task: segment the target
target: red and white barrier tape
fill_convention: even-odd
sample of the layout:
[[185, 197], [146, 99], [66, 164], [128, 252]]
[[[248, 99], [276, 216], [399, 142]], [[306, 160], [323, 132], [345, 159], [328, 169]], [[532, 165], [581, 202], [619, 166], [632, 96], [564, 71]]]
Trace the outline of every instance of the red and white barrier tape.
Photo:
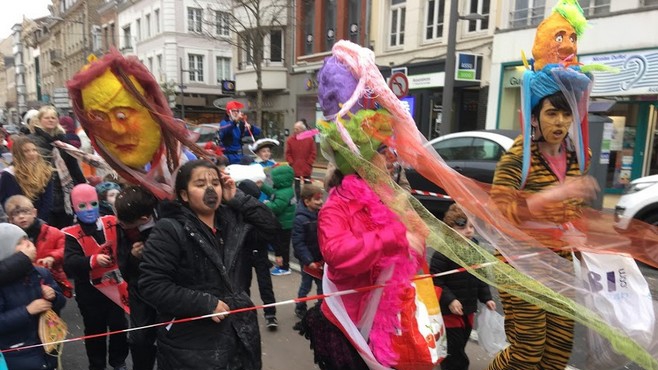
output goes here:
[[452, 199], [450, 196], [433, 192], [426, 191], [420, 190], [412, 189], [411, 192], [413, 194], [436, 197], [438, 198], [450, 200]]
[[[163, 326], [193, 321], [232, 314], [267, 308], [287, 305], [296, 303], [322, 299], [329, 297], [335, 297], [357, 293], [367, 292], [375, 289], [384, 287], [388, 284], [380, 284], [365, 287], [345, 290], [332, 293], [310, 296], [303, 298], [298, 298], [277, 302], [238, 309], [219, 313], [215, 313], [188, 318], [178, 319], [132, 328], [77, 337], [58, 341], [19, 347], [14, 347], [0, 351], [0, 353], [5, 353], [19, 351], [39, 347], [73, 342], [102, 337]], [[434, 274], [424, 274], [413, 276], [412, 281], [442, 276], [467, 271], [463, 266], [459, 268]], [[500, 261], [494, 261], [470, 266], [471, 269], [478, 269], [498, 263]], [[523, 259], [536, 256], [541, 252], [536, 252], [513, 258], [516, 259]]]

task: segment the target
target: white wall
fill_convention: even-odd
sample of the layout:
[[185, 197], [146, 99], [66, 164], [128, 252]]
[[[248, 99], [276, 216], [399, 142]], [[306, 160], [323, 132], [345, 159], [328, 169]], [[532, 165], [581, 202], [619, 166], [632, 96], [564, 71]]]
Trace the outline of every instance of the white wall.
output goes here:
[[[120, 46], [124, 47], [123, 27], [130, 24], [133, 37], [133, 53], [149, 67], [148, 60], [152, 57], [154, 69], [151, 71], [159, 82], [172, 81], [179, 84], [180, 76], [180, 61], [182, 57], [183, 69], [187, 69], [188, 55], [193, 54], [204, 55], [204, 83], [196, 83], [188, 84], [187, 74], [183, 74], [187, 87], [185, 93], [210, 94], [216, 94], [218, 90], [215, 61], [216, 56], [232, 58], [232, 50], [229, 44], [220, 40], [210, 40], [199, 34], [188, 32], [187, 27], [187, 7], [203, 8], [204, 18], [214, 17], [214, 13], [208, 9], [221, 7], [228, 8], [228, 0], [223, 4], [216, 0], [203, 1], [193, 0], [180, 1], [176, 0], [148, 0], [138, 2], [122, 11], [118, 15], [118, 25], [120, 29]], [[147, 13], [151, 18], [151, 36], [147, 38], [145, 30]], [[159, 10], [160, 33], [156, 33], [155, 9]], [[136, 19], [141, 21], [141, 34], [137, 39]], [[158, 56], [162, 56], [162, 70], [158, 69], [157, 62]]]

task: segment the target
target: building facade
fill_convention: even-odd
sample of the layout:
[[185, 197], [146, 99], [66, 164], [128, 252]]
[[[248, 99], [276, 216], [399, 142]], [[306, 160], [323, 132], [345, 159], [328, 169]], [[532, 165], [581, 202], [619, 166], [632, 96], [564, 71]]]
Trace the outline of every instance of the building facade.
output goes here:
[[169, 96], [171, 105], [177, 116], [193, 124], [200, 123], [217, 122], [223, 118], [223, 114], [212, 103], [226, 95], [222, 91], [220, 81], [232, 77], [231, 67], [233, 54], [231, 44], [224, 39], [216, 25], [216, 19], [221, 12], [230, 10], [230, 1], [164, 0], [141, 0], [120, 3], [118, 8], [119, 48], [122, 53], [137, 56], [152, 73]]
[[15, 78], [16, 74], [14, 66], [13, 45], [13, 38], [11, 36], [0, 41], [0, 55], [2, 59], [0, 62], [0, 109], [2, 110], [2, 114], [0, 114], [0, 120], [4, 123], [18, 123], [20, 118], [18, 114], [17, 105]]
[[[619, 73], [595, 73], [591, 103], [605, 103], [612, 107], [601, 113], [611, 118], [612, 122], [605, 127], [603, 138], [591, 138], [591, 140], [604, 140], [609, 150], [593, 160], [607, 166], [606, 193], [621, 192], [625, 185], [635, 178], [658, 173], [658, 44], [655, 36], [658, 32], [658, 25], [652, 21], [658, 18], [658, 0], [580, 0], [581, 4], [591, 25], [579, 41], [578, 46], [579, 61], [584, 64], [600, 63], [618, 69]], [[519, 129], [520, 89], [520, 80], [523, 70], [520, 51], [524, 50], [529, 58], [537, 24], [549, 14], [556, 1], [506, 1], [501, 16], [504, 29], [495, 34], [492, 58], [491, 81], [492, 92], [489, 96], [487, 120], [487, 128]]]
[[294, 120], [305, 119], [310, 127], [315, 127], [316, 121], [322, 117], [317, 100], [317, 74], [325, 58], [331, 55], [331, 49], [337, 40], [349, 40], [362, 46], [369, 46], [369, 29], [371, 10], [373, 1], [343, 0], [297, 0], [295, 8], [295, 31], [293, 57], [293, 62], [289, 77], [289, 86]]
[[[295, 120], [294, 109], [291, 100], [289, 73], [292, 64], [293, 36], [293, 28], [288, 26], [293, 22], [293, 0], [261, 0], [254, 2], [259, 4], [258, 8], [234, 7], [231, 15], [227, 15], [226, 20], [230, 25], [224, 29], [234, 46], [235, 88], [238, 97], [246, 103], [246, 111], [250, 120], [263, 128], [263, 135], [285, 141], [285, 128], [291, 128]], [[259, 73], [261, 82], [261, 110], [262, 116], [258, 123], [257, 110], [259, 96], [258, 81]], [[281, 145], [275, 154], [283, 153]]]
[[[452, 131], [464, 131], [484, 128], [490, 79], [489, 75], [493, 37], [497, 24], [498, 2], [485, 0], [386, 0], [372, 2], [372, 21], [369, 45], [375, 52], [377, 61], [384, 77], [389, 78], [393, 72], [401, 72], [407, 75], [409, 92], [404, 98], [420, 131], [429, 139], [448, 132], [440, 133], [439, 126], [450, 127]], [[444, 108], [442, 104], [446, 73], [452, 73], [454, 77], [452, 108], [452, 122], [444, 126], [442, 121]], [[445, 71], [449, 39], [454, 37], [457, 64], [455, 71]], [[451, 6], [457, 6], [456, 33], [449, 34]], [[467, 73], [463, 66], [471, 70]]]

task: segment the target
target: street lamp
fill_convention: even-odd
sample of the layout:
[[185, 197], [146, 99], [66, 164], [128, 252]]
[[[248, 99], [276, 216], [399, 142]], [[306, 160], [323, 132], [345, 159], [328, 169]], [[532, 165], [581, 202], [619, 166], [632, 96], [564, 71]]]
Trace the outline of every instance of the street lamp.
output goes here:
[[179, 87], [181, 91], [181, 119], [185, 121], [185, 112], [184, 93], [186, 86], [184, 85], [183, 76], [183, 72], [197, 72], [201, 70], [197, 69], [183, 69], [183, 58], [179, 58], [179, 64], [180, 78]]
[[461, 19], [468, 20], [482, 20], [487, 18], [477, 13], [460, 16], [458, 9], [458, 0], [451, 0], [448, 27], [448, 38], [446, 55], [444, 84], [442, 98], [442, 117], [440, 131], [441, 135], [456, 131], [452, 122], [452, 105], [455, 76], [456, 52], [456, 38], [457, 20]]

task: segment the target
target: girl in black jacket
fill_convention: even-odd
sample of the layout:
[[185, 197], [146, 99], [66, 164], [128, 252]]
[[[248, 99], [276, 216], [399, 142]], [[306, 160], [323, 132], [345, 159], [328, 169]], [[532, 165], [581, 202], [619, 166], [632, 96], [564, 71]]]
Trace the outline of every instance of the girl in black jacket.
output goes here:
[[[434, 285], [442, 289], [439, 301], [446, 329], [448, 348], [448, 355], [441, 363], [441, 370], [467, 370], [469, 366], [469, 360], [465, 348], [471, 333], [478, 300], [486, 305], [488, 309], [495, 310], [496, 305], [492, 298], [489, 286], [468, 272], [464, 271], [433, 278]], [[444, 216], [445, 223], [467, 239], [477, 242], [473, 236], [475, 231], [471, 222], [465, 214], [456, 204], [452, 204]], [[450, 271], [462, 267], [449, 259], [439, 252], [435, 252], [431, 258], [430, 270], [432, 274]]]
[[[268, 208], [254, 198], [237, 191], [234, 181], [207, 160], [194, 160], [183, 165], [177, 173], [175, 187], [176, 201], [161, 203], [161, 217], [149, 236], [144, 249], [139, 286], [145, 300], [158, 309], [159, 322], [229, 311], [254, 305], [240, 287], [244, 285], [239, 281], [244, 269], [251, 269], [246, 263], [244, 241], [246, 234], [253, 231], [268, 240], [275, 231], [276, 222]], [[157, 360], [159, 369], [240, 369], [249, 370], [262, 368], [259, 330], [255, 310], [236, 314], [215, 316], [207, 319], [169, 325], [158, 329], [158, 351]]]

